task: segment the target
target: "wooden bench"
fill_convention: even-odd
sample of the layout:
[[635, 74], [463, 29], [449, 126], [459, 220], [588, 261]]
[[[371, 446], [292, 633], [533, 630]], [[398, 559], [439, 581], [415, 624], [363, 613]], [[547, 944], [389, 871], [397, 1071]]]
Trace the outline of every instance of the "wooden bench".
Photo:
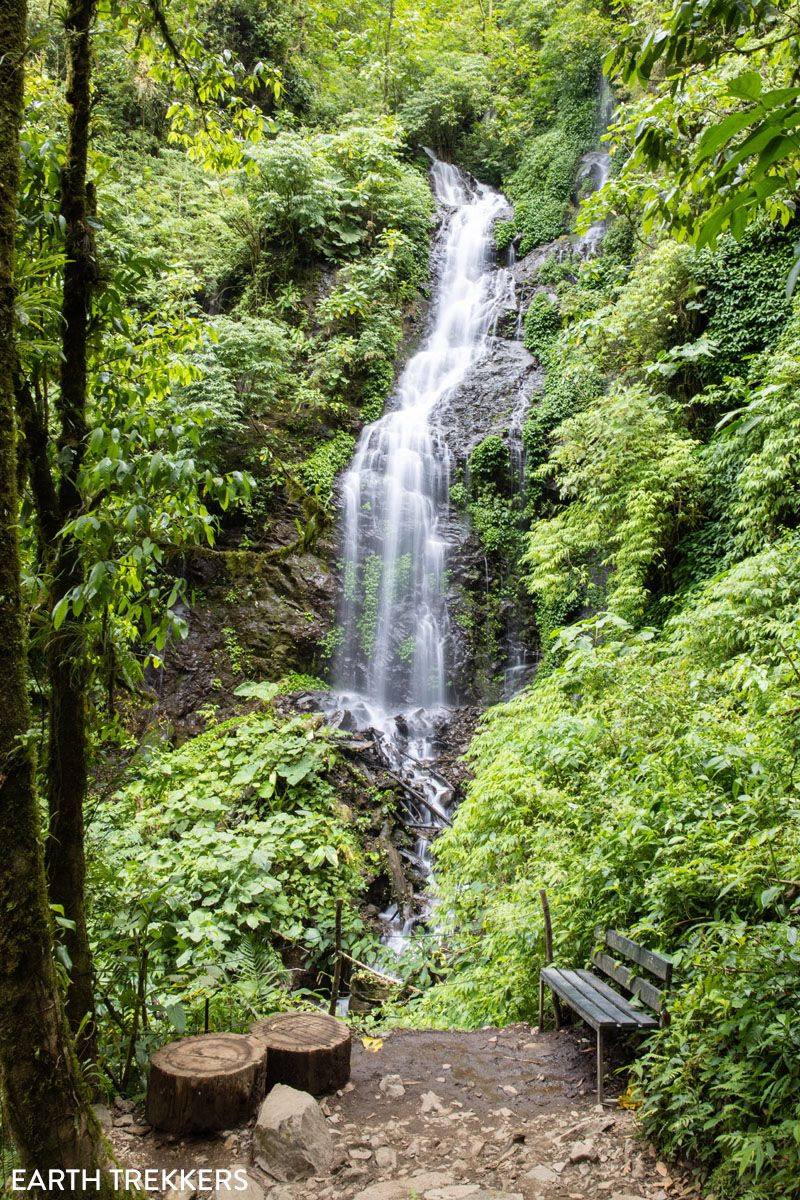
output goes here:
[[650, 951], [614, 930], [599, 931], [598, 942], [647, 971], [663, 984], [660, 988], [617, 961], [602, 949], [594, 953], [592, 961], [597, 970], [650, 1008], [650, 1013], [638, 1007], [608, 984], [604, 978], [590, 970], [568, 970], [549, 966], [541, 970], [539, 985], [539, 1028], [543, 1027], [545, 986], [553, 993], [556, 1024], [559, 1028], [558, 1000], [562, 1001], [597, 1032], [597, 1102], [603, 1104], [604, 1064], [604, 1039], [607, 1031], [639, 1032], [666, 1024], [668, 1017], [665, 1001], [672, 979], [672, 964], [669, 959]]

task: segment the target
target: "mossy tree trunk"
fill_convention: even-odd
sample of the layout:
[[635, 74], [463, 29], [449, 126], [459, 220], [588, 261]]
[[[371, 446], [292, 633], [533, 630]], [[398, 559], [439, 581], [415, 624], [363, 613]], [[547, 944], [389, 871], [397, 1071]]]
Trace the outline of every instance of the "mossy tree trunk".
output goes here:
[[[75, 927], [64, 938], [72, 963], [66, 1009], [82, 1058], [93, 1058], [95, 1049], [92, 963], [86, 926], [85, 901], [84, 801], [87, 781], [87, 746], [86, 725], [88, 664], [84, 622], [70, 612], [58, 631], [52, 633], [48, 650], [49, 706], [48, 776], [49, 835], [46, 851], [47, 875], [51, 902], [60, 905]], [[96, 256], [91, 228], [87, 175], [91, 110], [92, 28], [96, 0], [69, 0], [65, 16], [68, 121], [66, 155], [61, 184], [61, 214], [65, 221], [66, 255], [62, 309], [63, 325], [60, 385], [57, 406], [60, 428], [58, 451], [61, 472], [58, 487], [58, 523], [61, 530], [81, 512], [81, 498], [78, 481], [87, 438], [87, 341], [92, 292], [96, 281]], [[80, 549], [75, 539], [61, 533], [52, 549], [52, 610], [84, 580]]]
[[[0, 0], [0, 677], [3, 681], [3, 702], [0, 706], [0, 1031], [0, 1083], [5, 1117], [24, 1169], [102, 1170], [107, 1162], [103, 1140], [86, 1097], [65, 1017], [53, 960], [51, 923], [46, 891], [32, 744], [28, 736], [30, 721], [26, 682], [26, 634], [21, 597], [18, 531], [17, 446], [14, 404], [15, 341], [14, 336], [14, 248], [26, 18], [25, 0]], [[100, 1191], [111, 1193], [110, 1180], [104, 1175]]]

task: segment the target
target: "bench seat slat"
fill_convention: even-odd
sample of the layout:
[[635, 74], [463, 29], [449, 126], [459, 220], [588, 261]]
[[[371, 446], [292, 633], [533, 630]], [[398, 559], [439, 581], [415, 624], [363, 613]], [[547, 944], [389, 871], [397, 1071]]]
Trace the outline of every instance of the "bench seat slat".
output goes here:
[[601, 994], [623, 1010], [626, 1017], [634, 1016], [640, 1027], [648, 1028], [658, 1026], [658, 1020], [647, 1013], [635, 1008], [631, 1004], [604, 981], [588, 970], [580, 970], [576, 973]]
[[612, 1028], [635, 1029], [641, 1026], [640, 1014], [630, 1008], [620, 996], [613, 1003], [595, 987], [593, 982], [588, 982], [580, 977], [577, 971], [554, 968], [544, 968], [541, 973], [541, 978], [552, 990], [569, 1004], [592, 1028]]
[[566, 976], [579, 993], [606, 1012], [608, 1016], [616, 1023], [629, 1021], [628, 1006], [626, 1000], [617, 993], [608, 996], [596, 985], [602, 981], [590, 973], [575, 969], [576, 970], [562, 970], [562, 976]]
[[564, 1000], [589, 1024], [594, 1028], [610, 1028], [616, 1026], [616, 1021], [606, 1009], [588, 999], [584, 993], [576, 987], [570, 977], [574, 972], [563, 971], [556, 968], [544, 968], [541, 973], [541, 978], [552, 990]]

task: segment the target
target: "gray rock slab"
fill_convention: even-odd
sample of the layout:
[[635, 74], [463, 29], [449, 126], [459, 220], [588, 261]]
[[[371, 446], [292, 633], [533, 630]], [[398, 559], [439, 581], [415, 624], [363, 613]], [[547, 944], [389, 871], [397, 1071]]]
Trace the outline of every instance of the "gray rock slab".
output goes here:
[[279, 1182], [285, 1182], [329, 1174], [334, 1160], [334, 1141], [318, 1103], [307, 1093], [278, 1083], [269, 1093], [260, 1108], [253, 1133], [253, 1156], [258, 1165]]

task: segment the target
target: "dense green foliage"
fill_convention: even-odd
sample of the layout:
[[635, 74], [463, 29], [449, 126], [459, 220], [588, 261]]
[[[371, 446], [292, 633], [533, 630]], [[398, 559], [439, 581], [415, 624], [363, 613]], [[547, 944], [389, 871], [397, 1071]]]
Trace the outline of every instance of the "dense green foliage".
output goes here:
[[[343, 766], [319, 718], [280, 716], [276, 692], [320, 686], [310, 675], [243, 689], [235, 718], [218, 722], [211, 707], [191, 716], [205, 732], [173, 747], [151, 726], [154, 672], [187, 628], [186, 555], [222, 542], [284, 563], [324, 541], [334, 513], [336, 484], [363, 424], [381, 414], [404, 343], [416, 336], [434, 223], [425, 147], [507, 191], [514, 214], [495, 229], [500, 250], [541, 255], [525, 285], [524, 343], [546, 374], [523, 431], [525, 476], [507, 438], [491, 435], [465, 454], [450, 498], [470, 520], [486, 573], [454, 617], [471, 636], [478, 695], [502, 696], [498, 646], [514, 614], [534, 612], [543, 667], [524, 694], [489, 711], [468, 756], [475, 775], [453, 826], [438, 841], [436, 877], [448, 975], [405, 1014], [447, 1025], [534, 1019], [537, 969], [543, 957], [538, 888], [549, 889], [560, 959], [586, 960], [598, 919], [623, 928], [676, 957], [672, 1024], [654, 1036], [636, 1071], [643, 1125], [665, 1152], [692, 1158], [712, 1179], [717, 1196], [766, 1200], [794, 1194], [800, 1163], [798, 1032], [795, 1018], [800, 815], [796, 783], [800, 581], [800, 302], [786, 298], [796, 256], [798, 9], [688, 0], [660, 18], [637, 0], [619, 17], [593, 0], [500, 0], [486, 4], [292, 0], [167, 5], [167, 38], [149, 6], [110, 6], [94, 28], [94, 102], [86, 235], [97, 267], [90, 291], [86, 427], [78, 448], [57, 445], [66, 231], [59, 207], [64, 153], [64, 29], [43, 2], [33, 4], [19, 204], [17, 290], [25, 584], [30, 617], [32, 695], [44, 730], [43, 663], [79, 628], [91, 743], [89, 914], [97, 977], [101, 1062], [118, 1090], [140, 1092], [150, 1048], [204, 1021], [243, 1029], [254, 1013], [293, 1003], [291, 982], [323, 988], [330, 973], [335, 899], [346, 899], [345, 945], [360, 958], [380, 953], [357, 910], [375, 863], [369, 841], [385, 817], [382, 798], [351, 778], [370, 819], [341, 803]], [[37, 488], [37, 463], [58, 485], [77, 462], [77, 513], [48, 539]], [[578, 161], [601, 135], [614, 101], [612, 178], [596, 196]], [[359, 634], [365, 655], [374, 650], [381, 558], [367, 559]], [[75, 546], [78, 580], [52, 605], [54, 543]], [[567, 237], [606, 218], [603, 251], [585, 263]], [[234, 678], [249, 671], [237, 630], [225, 620], [220, 638]], [[323, 634], [322, 655], [333, 656], [341, 629]], [[604, 58], [617, 94], [604, 94]]]
[[[371, 943], [352, 906], [363, 886], [365, 860], [351, 812], [339, 802], [329, 774], [336, 761], [334, 741], [314, 717], [280, 721], [264, 707], [217, 725], [176, 751], [156, 751], [119, 794], [96, 810], [91, 825], [93, 927], [100, 996], [108, 1014], [106, 1053], [111, 1071], [145, 1071], [148, 1052], [172, 1031], [197, 1030], [207, 1000], [213, 1025], [245, 1029], [256, 1014], [289, 1003], [290, 962], [302, 963], [307, 972], [326, 967], [332, 946], [335, 899], [347, 898], [345, 940], [351, 951], [361, 956]], [[278, 688], [243, 686], [243, 693], [273, 694]]]
[[543, 955], [538, 887], [549, 888], [559, 959], [578, 961], [592, 949], [595, 920], [633, 931], [649, 944], [677, 954], [678, 986], [672, 1026], [657, 1037], [641, 1066], [645, 1122], [672, 1150], [724, 1162], [715, 1183], [733, 1195], [740, 1163], [752, 1195], [771, 1196], [798, 1171], [794, 1101], [798, 1080], [787, 1035], [792, 991], [773, 986], [769, 948], [788, 973], [796, 969], [795, 884], [798, 866], [798, 803], [795, 795], [798, 544], [793, 535], [716, 578], [659, 635], [605, 615], [564, 631], [558, 645], [558, 666], [521, 698], [492, 711], [471, 753], [478, 774], [453, 828], [439, 841], [437, 879], [444, 910], [451, 913], [456, 967], [448, 982], [424, 1001], [426, 1014], [470, 1023], [535, 1018], [535, 973]]
[[[526, 422], [527, 508], [522, 562], [534, 600], [544, 656], [536, 682], [515, 700], [489, 710], [469, 755], [475, 775], [453, 826], [437, 843], [437, 884], [451, 974], [420, 1001], [416, 1019], [469, 1025], [535, 1018], [537, 973], [544, 953], [539, 887], [548, 888], [560, 962], [587, 962], [598, 922], [613, 925], [674, 956], [676, 973], [671, 1025], [653, 1037], [635, 1072], [644, 1127], [665, 1150], [698, 1164], [718, 1196], [765, 1200], [794, 1193], [799, 1166], [797, 1027], [792, 1014], [798, 965], [797, 624], [800, 559], [797, 444], [798, 304], [785, 298], [795, 232], [786, 205], [785, 155], [796, 165], [797, 147], [775, 125], [787, 121], [793, 94], [773, 92], [755, 117], [762, 85], [743, 75], [733, 47], [739, 10], [723, 5], [678, 5], [664, 26], [690, 40], [670, 44], [668, 79], [649, 69], [666, 44], [644, 9], [623, 37], [651, 59], [617, 109], [616, 164], [605, 190], [586, 201], [579, 223], [614, 214], [599, 259], [581, 264], [551, 257], [539, 270], [525, 319], [525, 343], [547, 370], [543, 397]], [[784, 85], [796, 44], [796, 13], [789, 7], [770, 28], [776, 50], [753, 51], [768, 89]], [[555, 215], [521, 249], [560, 233]], [[749, 41], [769, 40], [757, 14]], [[534, 178], [542, 187], [550, 160], [540, 159]], [[700, 249], [674, 240], [699, 231]], [[688, 71], [677, 46], [705, 69]], [[756, 133], [730, 156], [730, 140]]]

